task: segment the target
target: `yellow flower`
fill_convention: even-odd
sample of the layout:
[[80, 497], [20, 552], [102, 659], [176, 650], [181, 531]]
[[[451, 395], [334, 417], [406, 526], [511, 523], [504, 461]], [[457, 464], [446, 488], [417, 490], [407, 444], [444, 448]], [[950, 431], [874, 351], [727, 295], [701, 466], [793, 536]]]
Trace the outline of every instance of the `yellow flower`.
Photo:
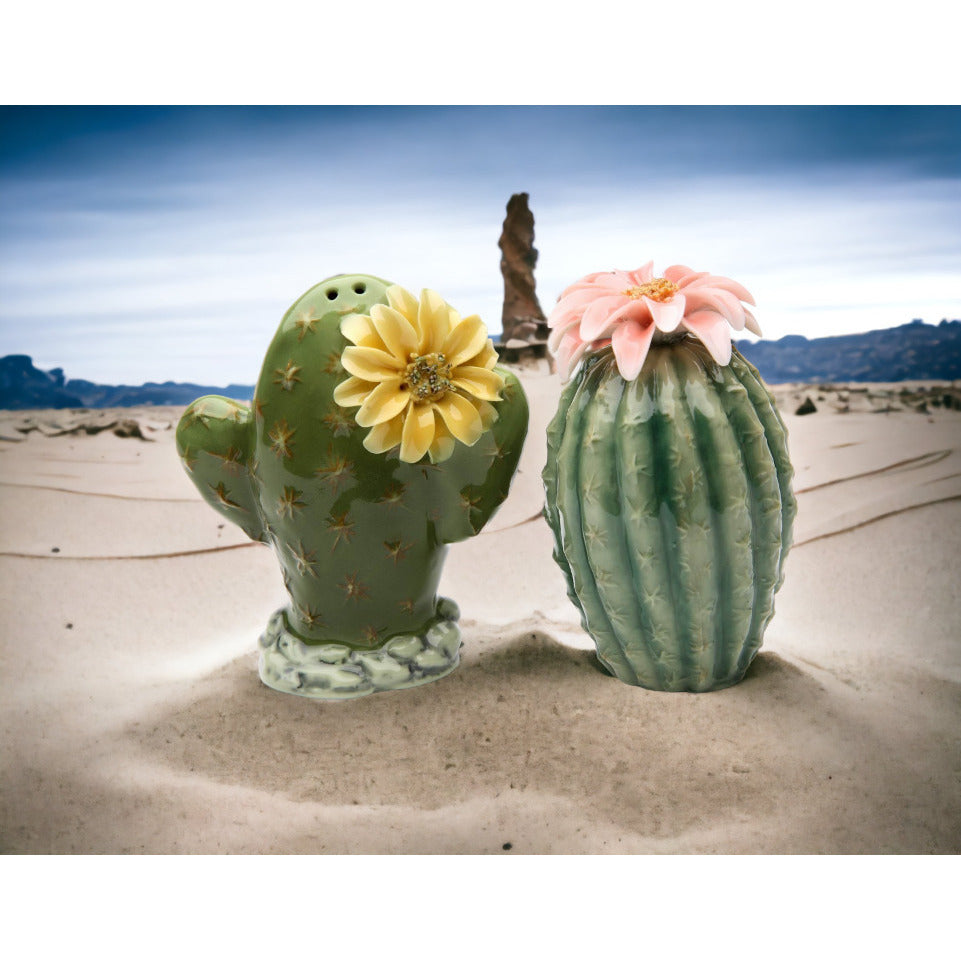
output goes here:
[[343, 320], [340, 330], [353, 345], [345, 348], [340, 362], [351, 376], [335, 388], [333, 399], [342, 407], [360, 407], [355, 416], [358, 426], [371, 428], [363, 443], [371, 453], [383, 453], [400, 444], [400, 460], [416, 464], [427, 452], [434, 463], [450, 458], [457, 440], [471, 447], [498, 417], [490, 401], [499, 401], [504, 379], [493, 369], [498, 358], [484, 324], [476, 314], [462, 319], [435, 291], [423, 290], [420, 301], [396, 284], [386, 291], [388, 305], [374, 304], [369, 315], [352, 314]]

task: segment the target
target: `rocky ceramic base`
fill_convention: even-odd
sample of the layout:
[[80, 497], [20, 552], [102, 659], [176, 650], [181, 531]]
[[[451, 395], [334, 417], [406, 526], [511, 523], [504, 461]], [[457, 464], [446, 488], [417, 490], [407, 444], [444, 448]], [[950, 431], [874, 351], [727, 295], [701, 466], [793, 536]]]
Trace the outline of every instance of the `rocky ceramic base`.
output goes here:
[[378, 649], [355, 649], [340, 643], [307, 644], [288, 629], [283, 608], [273, 615], [260, 639], [259, 673], [263, 682], [274, 690], [320, 700], [344, 700], [379, 692], [400, 690], [425, 684], [448, 675], [458, 666], [461, 637], [457, 624], [459, 609], [451, 599], [438, 598], [436, 618], [422, 635], [396, 635]]

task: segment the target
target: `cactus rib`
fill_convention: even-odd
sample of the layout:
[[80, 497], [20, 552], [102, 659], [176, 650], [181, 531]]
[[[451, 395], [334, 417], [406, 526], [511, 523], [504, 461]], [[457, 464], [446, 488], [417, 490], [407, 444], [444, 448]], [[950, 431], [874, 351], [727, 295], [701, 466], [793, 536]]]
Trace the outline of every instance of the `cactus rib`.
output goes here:
[[702, 378], [691, 378], [687, 385], [687, 398], [693, 414], [695, 441], [705, 468], [704, 476], [712, 511], [712, 525], [716, 533], [715, 565], [717, 578], [719, 614], [712, 676], [724, 680], [733, 673], [739, 655], [750, 635], [755, 586], [754, 553], [752, 543], [751, 497], [734, 431], [718, 398], [718, 392]]
[[720, 392], [721, 403], [734, 431], [741, 454], [742, 469], [747, 482], [752, 528], [751, 538], [755, 593], [747, 644], [736, 664], [732, 666], [732, 673], [742, 672], [760, 647], [763, 631], [773, 610], [774, 596], [778, 582], [778, 571], [781, 547], [782, 514], [781, 491], [763, 425], [754, 406], [749, 401], [747, 391], [736, 377], [732, 375], [725, 390]]
[[678, 629], [670, 572], [663, 562], [666, 552], [657, 486], [654, 451], [655, 402], [647, 385], [638, 380], [628, 384], [624, 392], [615, 427], [617, 436], [618, 474], [626, 540], [638, 583], [638, 598], [648, 626], [646, 640], [657, 668], [653, 683], [644, 686], [660, 689], [666, 685], [667, 651], [663, 639], [675, 636]]
[[[567, 416], [578, 387], [578, 380], [570, 380], [562, 392], [558, 409], [550, 423], [547, 430], [547, 441], [548, 459], [543, 475], [545, 490], [545, 499], [544, 514], [552, 531], [559, 531], [561, 522], [558, 507], [558, 476], [556, 465], [567, 422]], [[574, 587], [571, 568], [564, 553], [560, 537], [555, 537], [552, 557], [560, 568], [565, 578], [568, 597], [580, 609]], [[583, 628], [587, 630], [584, 614], [580, 610]]]
[[672, 683], [683, 683], [697, 689], [711, 682], [714, 659], [714, 627], [719, 603], [714, 560], [717, 552], [704, 468], [697, 455], [692, 420], [687, 408], [683, 391], [685, 376], [684, 368], [673, 350], [663, 348], [653, 352], [660, 402], [660, 435], [665, 482], [662, 522], [672, 548], [670, 557], [676, 607], [682, 612], [680, 622], [685, 638], [675, 652], [679, 672]]
[[745, 388], [764, 428], [766, 438], [776, 468], [782, 503], [782, 529], [778, 571], [778, 589], [783, 582], [785, 560], [793, 539], [793, 521], [796, 514], [796, 502], [791, 486], [794, 473], [787, 446], [786, 428], [772, 396], [761, 379], [756, 369], [735, 349], [732, 355], [731, 370]]
[[589, 406], [581, 462], [596, 473], [597, 495], [588, 498], [582, 482], [585, 547], [598, 589], [598, 593], [610, 623], [624, 640], [624, 658], [629, 668], [626, 683], [648, 683], [657, 676], [657, 667], [643, 646], [643, 638], [650, 628], [643, 625], [643, 609], [634, 596], [619, 591], [618, 570], [631, 570], [633, 565], [626, 538], [618, 479], [617, 432], [604, 428], [614, 422], [624, 393], [625, 383], [619, 378], [605, 377], [598, 386], [594, 403]]
[[617, 676], [624, 674], [629, 676], [633, 673], [619, 649], [616, 637], [598, 593], [596, 583], [586, 551], [581, 521], [580, 471], [581, 427], [583, 416], [591, 400], [594, 386], [604, 373], [601, 365], [595, 364], [587, 373], [580, 389], [575, 393], [567, 413], [567, 423], [558, 454], [558, 464], [564, 464], [564, 475], [558, 472], [557, 506], [567, 521], [562, 525], [562, 549], [570, 566], [573, 587], [579, 601], [587, 630], [596, 641], [599, 660]]

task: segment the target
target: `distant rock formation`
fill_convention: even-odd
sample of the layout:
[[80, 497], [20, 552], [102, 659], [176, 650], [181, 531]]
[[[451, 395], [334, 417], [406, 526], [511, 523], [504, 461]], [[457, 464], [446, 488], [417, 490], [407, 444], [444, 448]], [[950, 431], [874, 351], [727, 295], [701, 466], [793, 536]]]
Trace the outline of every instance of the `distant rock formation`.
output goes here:
[[162, 384], [148, 383], [139, 386], [117, 385], [100, 385], [84, 380], [66, 380], [62, 369], [56, 368], [48, 372], [37, 369], [28, 355], [8, 355], [0, 359], [0, 409], [12, 410], [126, 407], [146, 404], [165, 405], [187, 405], [198, 397], [207, 394], [217, 394], [248, 402], [253, 398], [254, 386], [230, 385], [224, 387], [168, 382]]
[[819, 418], [829, 411], [832, 415], [865, 414], [915, 413], [930, 416], [938, 409], [961, 412], [961, 386], [936, 380], [921, 382], [889, 382], [857, 384], [853, 382], [816, 384], [816, 405], [801, 382], [769, 385], [778, 407], [782, 412], [798, 416], [817, 414]]
[[502, 315], [502, 332], [500, 350], [506, 360], [516, 360], [523, 356], [546, 356], [546, 344], [549, 331], [546, 318], [537, 299], [534, 272], [538, 254], [534, 246], [534, 217], [528, 206], [528, 193], [518, 193], [510, 197], [499, 243], [502, 254], [500, 266], [504, 281], [504, 299]]
[[63, 371], [58, 367], [46, 373], [35, 368], [30, 357], [25, 355], [8, 355], [0, 360], [0, 408], [11, 409], [85, 407], [79, 395], [66, 389]]
[[857, 334], [811, 339], [795, 335], [786, 336], [777, 341], [738, 342], [737, 347], [769, 383], [858, 381], [865, 382], [889, 382], [905, 380], [955, 380], [961, 378], [961, 320], [944, 320], [936, 325], [916, 321], [898, 327]]

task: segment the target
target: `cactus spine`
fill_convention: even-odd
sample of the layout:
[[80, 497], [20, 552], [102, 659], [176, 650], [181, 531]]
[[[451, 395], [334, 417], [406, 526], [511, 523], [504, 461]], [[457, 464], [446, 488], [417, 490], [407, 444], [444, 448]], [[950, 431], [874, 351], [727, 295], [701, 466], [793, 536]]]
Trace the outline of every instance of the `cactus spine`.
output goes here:
[[653, 345], [638, 379], [628, 382], [620, 377], [610, 347], [590, 356], [562, 393], [558, 411], [548, 430], [548, 459], [543, 475], [547, 502], [546, 515], [555, 539], [554, 557], [567, 578], [569, 595], [581, 612], [583, 626], [595, 639], [599, 660], [624, 683], [665, 691], [706, 691], [727, 687], [741, 680], [759, 648], [774, 610], [774, 595], [780, 587], [796, 509], [784, 424], [757, 371], [735, 349], [729, 366], [717, 365], [700, 342], [687, 337], [679, 341]]

